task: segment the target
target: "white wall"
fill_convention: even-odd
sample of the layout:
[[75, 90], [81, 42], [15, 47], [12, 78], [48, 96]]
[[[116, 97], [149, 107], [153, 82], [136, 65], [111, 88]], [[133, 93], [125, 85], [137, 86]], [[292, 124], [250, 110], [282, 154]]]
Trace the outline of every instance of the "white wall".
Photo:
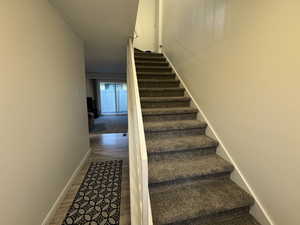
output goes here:
[[20, 1], [16, 0], [2, 1], [0, 9], [1, 38], [0, 43], [0, 103], [1, 107], [0, 126], [0, 177], [1, 181], [0, 194], [1, 203], [0, 208], [0, 224], [13, 225], [39, 225], [43, 220], [77, 166], [89, 148], [86, 106], [85, 97], [86, 93], [85, 86], [84, 56], [82, 43], [70, 30], [47, 1], [35, 0]]
[[156, 22], [156, 0], [139, 0], [139, 5], [137, 17], [135, 30], [138, 37], [134, 42], [134, 47], [145, 51], [148, 50], [155, 51], [157, 50], [156, 37], [156, 28], [155, 30]]
[[105, 82], [126, 82], [126, 74], [124, 73], [87, 73], [87, 78], [90, 79], [96, 79]]
[[276, 0], [254, 0], [250, 1], [230, 0], [164, 0], [163, 23], [163, 40], [164, 50], [174, 64], [186, 83], [198, 103], [210, 121], [270, 217], [276, 225], [299, 225], [300, 197], [299, 193], [300, 177], [300, 152], [298, 148], [300, 144], [300, 110], [299, 97], [300, 69], [299, 65], [300, 39], [300, 2], [291, 0], [284, 1]]

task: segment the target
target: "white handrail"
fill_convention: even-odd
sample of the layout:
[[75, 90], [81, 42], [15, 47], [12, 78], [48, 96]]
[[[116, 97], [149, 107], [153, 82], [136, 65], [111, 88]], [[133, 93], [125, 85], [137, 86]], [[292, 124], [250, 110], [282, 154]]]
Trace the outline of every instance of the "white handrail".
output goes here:
[[128, 96], [128, 127], [129, 149], [129, 164], [130, 186], [131, 225], [153, 225], [148, 183], [148, 160], [147, 153], [144, 130], [141, 107], [139, 93], [137, 77], [134, 56], [133, 42], [130, 38], [127, 49], [127, 74]]

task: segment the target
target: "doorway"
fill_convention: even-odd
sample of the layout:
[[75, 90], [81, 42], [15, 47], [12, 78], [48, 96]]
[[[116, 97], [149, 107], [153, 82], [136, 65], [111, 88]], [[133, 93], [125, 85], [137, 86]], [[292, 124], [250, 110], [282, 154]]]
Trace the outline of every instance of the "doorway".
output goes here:
[[100, 95], [101, 97], [100, 102], [101, 114], [105, 115], [110, 114], [127, 114], [127, 84], [125, 83], [102, 82], [101, 82], [100, 83]]
[[111, 82], [97, 80], [97, 99], [98, 105], [97, 105], [99, 112], [99, 117], [94, 120], [94, 124], [93, 133], [127, 133], [128, 128], [127, 103], [127, 83], [123, 82]]

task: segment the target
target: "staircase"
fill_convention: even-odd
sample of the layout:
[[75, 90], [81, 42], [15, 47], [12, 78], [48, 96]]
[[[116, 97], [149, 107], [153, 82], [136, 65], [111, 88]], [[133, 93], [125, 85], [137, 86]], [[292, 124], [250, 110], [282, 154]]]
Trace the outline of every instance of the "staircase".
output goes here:
[[190, 107], [191, 99], [185, 93], [169, 64], [162, 54], [156, 53], [146, 53], [135, 49], [135, 58], [146, 140], [149, 164], [149, 179], [150, 195], [154, 225], [259, 225], [249, 213], [249, 209], [254, 202], [253, 198], [230, 180], [230, 174], [234, 169], [231, 164], [216, 154], [217, 142], [204, 134], [208, 124], [202, 121], [197, 120], [197, 109]]

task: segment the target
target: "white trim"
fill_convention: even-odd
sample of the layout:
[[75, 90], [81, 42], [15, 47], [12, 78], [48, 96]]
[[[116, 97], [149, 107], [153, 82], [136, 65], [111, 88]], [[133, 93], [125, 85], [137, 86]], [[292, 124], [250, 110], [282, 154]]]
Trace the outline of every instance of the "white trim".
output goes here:
[[51, 221], [51, 220], [55, 215], [56, 212], [59, 207], [61, 202], [63, 201], [71, 186], [74, 180], [77, 176], [85, 163], [89, 157], [91, 153], [91, 149], [89, 149], [82, 160], [81, 161], [78, 166], [75, 170], [72, 175], [69, 179], [67, 183], [61, 192], [56, 200], [47, 214], [41, 225], [48, 225]]
[[158, 47], [160, 54], [162, 51], [162, 43], [163, 45], [162, 40], [163, 24], [163, 2], [162, 0], [158, 0], [159, 2], [159, 22], [158, 20], [159, 24], [159, 30], [158, 43]]
[[153, 225], [152, 216], [149, 193], [148, 174], [148, 159], [146, 146], [144, 129], [141, 106], [138, 85], [134, 55], [134, 50], [131, 38], [128, 43], [127, 52], [127, 74], [128, 96], [128, 133], [129, 155], [129, 164], [130, 186], [130, 198], [131, 220], [131, 224]]
[[163, 14], [163, 4], [162, 0], [155, 0], [155, 43], [157, 52], [161, 53], [162, 49], [161, 48], [162, 42], [162, 38]]
[[205, 114], [201, 109], [198, 104], [193, 97], [187, 86], [176, 70], [173, 64], [169, 58], [167, 56], [165, 52], [163, 52], [163, 53], [167, 60], [170, 64], [180, 82], [191, 99], [193, 104], [199, 111], [202, 117], [207, 124], [214, 137], [219, 143], [219, 146], [222, 148], [229, 160], [233, 165], [237, 174], [241, 180], [243, 184], [247, 189], [246, 191], [247, 191], [251, 194], [254, 199], [256, 204], [257, 204], [258, 208], [261, 212], [260, 215], [262, 215], [265, 217], [264, 219], [267, 223], [271, 225], [275, 225], [271, 218], [264, 208], [263, 205], [247, 181], [245, 177], [232, 157], [219, 136], [215, 130]]

